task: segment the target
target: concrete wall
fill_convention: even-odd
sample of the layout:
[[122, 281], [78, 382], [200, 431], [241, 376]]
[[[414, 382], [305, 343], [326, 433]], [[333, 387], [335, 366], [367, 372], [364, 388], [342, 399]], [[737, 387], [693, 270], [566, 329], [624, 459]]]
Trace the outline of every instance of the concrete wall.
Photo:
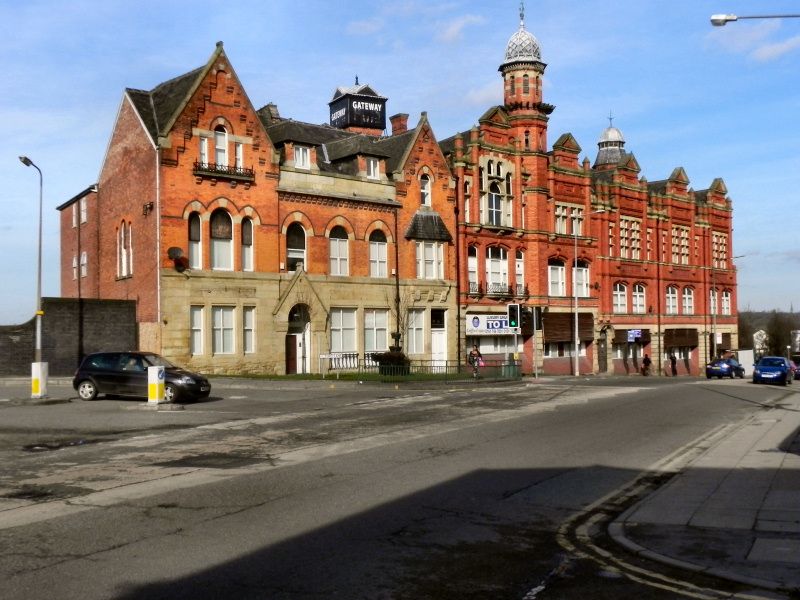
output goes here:
[[[48, 363], [49, 374], [53, 376], [73, 375], [81, 355], [98, 351], [121, 349], [138, 349], [138, 341], [135, 302], [124, 300], [103, 300], [60, 298], [43, 298], [42, 339], [42, 360]], [[19, 325], [0, 326], [0, 376], [29, 376], [34, 358], [35, 336], [35, 319]]]

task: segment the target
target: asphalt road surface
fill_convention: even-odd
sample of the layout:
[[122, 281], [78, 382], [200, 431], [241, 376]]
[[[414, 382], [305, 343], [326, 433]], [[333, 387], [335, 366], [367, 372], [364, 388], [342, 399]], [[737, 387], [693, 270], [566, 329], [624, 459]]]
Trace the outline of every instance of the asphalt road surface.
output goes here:
[[130, 401], [109, 400], [38, 407], [0, 406], [0, 597], [7, 600], [66, 599], [428, 599], [654, 599], [683, 597], [667, 585], [651, 589], [564, 546], [558, 531], [567, 520], [671, 457], [682, 455], [705, 436], [777, 400], [786, 391], [742, 382], [630, 378], [609, 380], [567, 380], [511, 386], [478, 385], [456, 389], [407, 389], [391, 386], [277, 391], [262, 384], [240, 387], [218, 382], [212, 400], [172, 413], [138, 411]]

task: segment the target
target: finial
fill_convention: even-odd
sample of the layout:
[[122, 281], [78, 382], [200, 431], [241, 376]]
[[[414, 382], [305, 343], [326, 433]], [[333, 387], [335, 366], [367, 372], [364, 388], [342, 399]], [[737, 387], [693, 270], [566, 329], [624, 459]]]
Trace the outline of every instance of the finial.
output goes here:
[[359, 85], [358, 76], [357, 74], [355, 77], [355, 84], [356, 86]]
[[611, 111], [610, 109], [608, 118], [609, 120], [609, 127], [613, 127], [613, 116]]
[[520, 17], [520, 27], [524, 29], [524, 2], [521, 0], [520, 3], [520, 7], [519, 11]]

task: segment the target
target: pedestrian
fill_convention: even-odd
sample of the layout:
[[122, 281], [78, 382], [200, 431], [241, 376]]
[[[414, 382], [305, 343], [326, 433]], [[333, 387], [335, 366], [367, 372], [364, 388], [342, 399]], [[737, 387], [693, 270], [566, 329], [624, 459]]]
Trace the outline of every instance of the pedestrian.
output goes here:
[[477, 346], [478, 345], [474, 345], [468, 356], [468, 360], [473, 369], [473, 377], [476, 378], [478, 377], [478, 367], [483, 366], [483, 362], [482, 355]]
[[646, 354], [645, 353], [642, 363], [642, 375], [645, 376], [649, 375], [651, 363], [652, 362], [648, 355]]
[[674, 353], [670, 353], [669, 358], [671, 369], [671, 373], [673, 377], [677, 376], [678, 375], [677, 368], [677, 358]]

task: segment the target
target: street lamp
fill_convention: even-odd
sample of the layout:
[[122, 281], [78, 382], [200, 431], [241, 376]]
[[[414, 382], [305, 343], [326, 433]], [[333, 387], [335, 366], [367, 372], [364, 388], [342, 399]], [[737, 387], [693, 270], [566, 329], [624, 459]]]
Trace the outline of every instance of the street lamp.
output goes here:
[[37, 282], [35, 348], [34, 365], [32, 369], [32, 398], [40, 398], [46, 396], [46, 368], [42, 364], [42, 298], [41, 293], [42, 271], [42, 216], [43, 194], [43, 178], [41, 169], [26, 156], [20, 156], [19, 160], [26, 166], [33, 166], [39, 173], [39, 204], [38, 237]]
[[727, 23], [744, 19], [765, 19], [788, 18], [800, 18], [800, 14], [767, 15], [738, 16], [733, 14], [715, 14], [710, 17], [711, 24], [718, 27], [725, 26]]
[[[572, 274], [573, 300], [574, 308], [574, 375], [579, 376], [579, 349], [580, 345], [579, 330], [578, 303], [577, 271], [578, 267], [578, 237], [580, 220], [579, 222], [577, 212], [573, 212], [573, 220], [572, 224], [574, 243], [574, 256]], [[587, 214], [587, 222], [589, 215], [596, 214], [600, 214], [606, 212], [604, 208], [599, 210], [592, 211]]]

